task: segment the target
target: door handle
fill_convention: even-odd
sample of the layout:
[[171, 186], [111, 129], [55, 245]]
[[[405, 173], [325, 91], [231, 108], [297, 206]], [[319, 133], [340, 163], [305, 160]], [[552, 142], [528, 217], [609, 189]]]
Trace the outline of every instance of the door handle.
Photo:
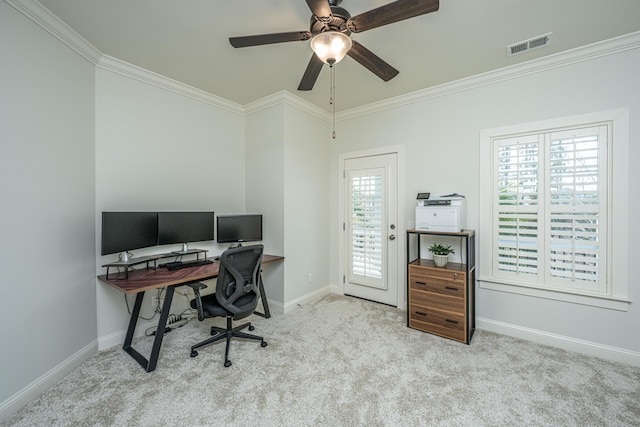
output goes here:
[[394, 235], [390, 235], [389, 238], [391, 240], [395, 240], [396, 236]]

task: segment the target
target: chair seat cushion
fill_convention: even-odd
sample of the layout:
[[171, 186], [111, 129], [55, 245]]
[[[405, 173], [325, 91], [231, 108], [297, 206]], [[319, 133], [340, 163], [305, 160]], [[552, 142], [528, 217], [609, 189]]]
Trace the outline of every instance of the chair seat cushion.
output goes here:
[[[245, 317], [253, 312], [253, 308], [247, 313], [240, 313], [234, 314], [228, 311], [223, 307], [222, 307], [214, 294], [210, 294], [202, 297], [203, 312], [205, 317], [225, 317], [229, 315], [234, 315], [234, 318], [239, 319]], [[248, 294], [240, 297], [236, 302], [236, 306], [241, 306], [250, 302], [255, 298], [255, 294]], [[197, 304], [195, 299], [190, 301], [190, 305], [192, 308], [197, 309]]]

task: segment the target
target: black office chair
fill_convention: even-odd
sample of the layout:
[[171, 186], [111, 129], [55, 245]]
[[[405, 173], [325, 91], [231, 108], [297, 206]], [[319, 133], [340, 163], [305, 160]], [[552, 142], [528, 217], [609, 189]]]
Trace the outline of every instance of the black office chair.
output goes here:
[[207, 286], [202, 284], [191, 284], [195, 294], [195, 299], [191, 301], [191, 307], [197, 309], [199, 321], [213, 317], [226, 317], [227, 321], [226, 329], [215, 327], [210, 328], [212, 337], [191, 347], [191, 357], [196, 357], [198, 353], [196, 349], [226, 338], [226, 345], [224, 366], [228, 368], [232, 364], [228, 357], [231, 338], [236, 337], [257, 340], [261, 341], [261, 346], [266, 348], [267, 344], [262, 337], [241, 332], [244, 329], [255, 330], [250, 322], [233, 328], [231, 320], [240, 320], [252, 314], [257, 306], [259, 295], [258, 287], [263, 249], [263, 245], [253, 245], [249, 246], [232, 248], [225, 251], [220, 258], [220, 264], [215, 293], [201, 297], [199, 290]]

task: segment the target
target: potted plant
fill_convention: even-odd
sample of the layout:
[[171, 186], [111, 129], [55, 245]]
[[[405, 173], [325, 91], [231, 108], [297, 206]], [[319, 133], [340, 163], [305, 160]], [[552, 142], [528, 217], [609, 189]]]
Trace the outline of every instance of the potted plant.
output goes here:
[[438, 243], [434, 243], [429, 247], [429, 251], [433, 253], [433, 258], [435, 265], [439, 267], [443, 267], [447, 264], [448, 260], [448, 255], [455, 253], [454, 249], [449, 245], [443, 245]]

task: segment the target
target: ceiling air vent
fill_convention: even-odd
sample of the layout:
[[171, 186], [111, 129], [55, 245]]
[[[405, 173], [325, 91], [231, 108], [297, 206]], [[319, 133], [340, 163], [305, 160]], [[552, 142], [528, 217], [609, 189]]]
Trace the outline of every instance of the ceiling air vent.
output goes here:
[[551, 32], [540, 36], [539, 36], [523, 41], [506, 46], [507, 56], [511, 56], [523, 53], [530, 50], [548, 45], [550, 41]]

